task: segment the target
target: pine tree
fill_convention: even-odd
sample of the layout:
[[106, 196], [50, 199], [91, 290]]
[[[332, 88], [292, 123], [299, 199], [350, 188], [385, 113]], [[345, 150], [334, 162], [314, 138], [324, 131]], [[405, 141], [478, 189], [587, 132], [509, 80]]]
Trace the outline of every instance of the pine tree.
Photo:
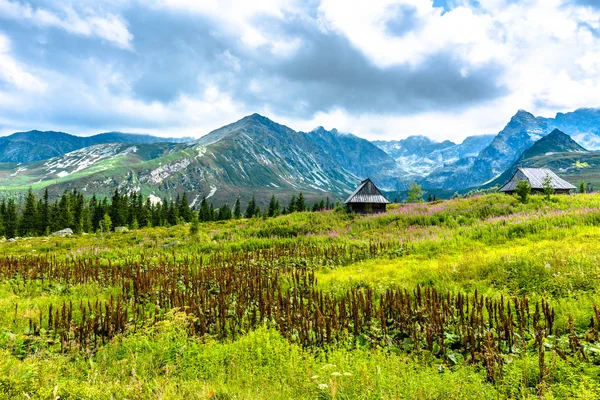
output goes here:
[[275, 205], [275, 209], [273, 217], [277, 217], [277, 216], [281, 215], [281, 209], [279, 200], [276, 200]]
[[39, 230], [40, 234], [45, 234], [46, 231], [50, 224], [50, 210], [49, 197], [48, 188], [46, 188], [43, 197], [43, 201], [39, 210], [40, 219]]
[[37, 202], [34, 194], [33, 193], [32, 189], [29, 189], [26, 197], [25, 204], [21, 217], [19, 224], [19, 234], [22, 236], [32, 236], [36, 234], [37, 228], [36, 213], [37, 215]]
[[251, 218], [256, 215], [257, 210], [256, 199], [255, 201], [255, 196], [253, 195], [251, 200], [248, 204], [246, 209], [245, 216], [247, 218]]
[[171, 200], [169, 204], [168, 211], [168, 217], [167, 217], [169, 226], [173, 226], [176, 225], [178, 217], [177, 208], [176, 208], [173, 200]]
[[190, 234], [191, 236], [195, 236], [198, 234], [199, 230], [199, 220], [198, 215], [196, 212], [192, 212], [190, 228]]
[[143, 206], [141, 211], [140, 226], [145, 227], [153, 226], [152, 225], [152, 204], [150, 198], [146, 198], [145, 204]]
[[100, 224], [101, 232], [106, 233], [110, 232], [112, 228], [112, 222], [110, 217], [108, 213], [105, 213], [102, 220]]
[[290, 214], [295, 212], [296, 211], [297, 201], [295, 194], [294, 196], [293, 194], [288, 205], [287, 210]]
[[72, 194], [72, 200], [71, 200], [73, 211], [72, 210], [73, 218], [73, 229], [74, 233], [79, 234], [84, 231], [83, 230], [84, 223], [83, 218], [83, 214], [84, 202], [83, 195], [74, 190]]
[[228, 204], [225, 204], [219, 208], [218, 213], [218, 220], [228, 220], [232, 218], [232, 213], [231, 209]]
[[115, 226], [122, 226], [121, 215], [122, 214], [121, 209], [121, 196], [119, 192], [118, 187], [113, 194], [112, 201], [110, 207], [110, 211], [109, 215], [111, 219], [111, 223]]
[[57, 223], [59, 227], [58, 229], [64, 229], [73, 227], [73, 216], [71, 208], [70, 200], [71, 200], [69, 195], [66, 191], [61, 197], [59, 203], [59, 210]]
[[161, 226], [167, 226], [169, 223], [169, 205], [167, 199], [165, 198], [162, 203], [161, 208], [161, 212], [160, 216], [161, 222]]
[[214, 206], [212, 203], [210, 203], [209, 208], [209, 221], [213, 221], [217, 219], [217, 217]]
[[301, 212], [305, 211], [306, 210], [306, 206], [304, 197], [302, 192], [300, 192], [296, 203], [296, 211]]
[[279, 206], [274, 194], [273, 194], [270, 200], [270, 201], [267, 214], [269, 217], [275, 217], [275, 216], [279, 215]]
[[13, 198], [9, 198], [6, 204], [6, 211], [4, 215], [4, 220], [6, 235], [9, 238], [14, 238], [17, 233], [18, 218], [17, 213], [17, 206], [15, 201]]
[[0, 209], [0, 237], [4, 237], [6, 235], [4, 219], [4, 216], [3, 211], [2, 213]]
[[240, 219], [242, 216], [240, 200], [239, 195], [236, 199], [235, 206], [234, 204], [233, 217], [236, 219]]
[[180, 202], [179, 209], [179, 216], [186, 222], [190, 222], [192, 216], [191, 215], [191, 211], [188, 200], [186, 191], [184, 192]]
[[199, 213], [199, 220], [203, 222], [206, 222], [211, 220], [210, 212], [210, 208], [206, 199], [206, 197], [204, 197], [201, 203]]

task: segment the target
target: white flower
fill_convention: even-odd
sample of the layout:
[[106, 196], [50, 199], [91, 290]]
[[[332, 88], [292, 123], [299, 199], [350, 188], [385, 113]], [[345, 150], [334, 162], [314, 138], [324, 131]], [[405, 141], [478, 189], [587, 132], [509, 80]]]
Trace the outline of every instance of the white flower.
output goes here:
[[328, 388], [328, 384], [323, 383], [318, 385], [320, 389], [326, 389]]

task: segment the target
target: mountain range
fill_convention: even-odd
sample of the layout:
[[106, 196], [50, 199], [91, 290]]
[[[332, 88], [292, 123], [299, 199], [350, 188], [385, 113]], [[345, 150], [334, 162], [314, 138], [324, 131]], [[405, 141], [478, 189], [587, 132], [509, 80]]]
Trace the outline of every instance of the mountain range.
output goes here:
[[245, 201], [254, 195], [263, 204], [273, 194], [285, 198], [302, 191], [309, 200], [330, 197], [342, 200], [363, 178], [370, 177], [387, 193], [400, 198], [412, 181], [421, 184], [426, 191], [446, 194], [502, 184], [519, 166], [549, 167], [573, 183], [581, 179], [600, 185], [600, 144], [600, 111], [595, 109], [582, 109], [569, 113], [560, 113], [554, 118], [537, 117], [520, 109], [497, 135], [468, 136], [461, 144], [449, 141], [437, 142], [423, 136], [411, 136], [403, 140], [370, 142], [353, 134], [319, 127], [309, 132], [299, 132], [260, 115], [254, 114], [211, 132], [197, 140], [168, 138], [114, 132], [85, 137], [59, 132], [21, 132], [0, 138], [0, 192], [17, 193], [31, 188], [38, 192], [47, 187], [52, 197], [74, 187], [88, 194], [108, 195], [116, 188], [127, 191], [140, 191], [151, 198], [168, 197], [186, 191], [194, 203], [205, 196], [217, 205], [233, 201], [238, 195]]
[[65, 154], [69, 152], [94, 145], [110, 143], [154, 143], [169, 142], [173, 143], [190, 141], [193, 138], [170, 138], [160, 137], [142, 134], [132, 134], [117, 132], [109, 132], [85, 137], [77, 136], [62, 132], [33, 130], [33, 131], [15, 133], [9, 136], [0, 137], [0, 163], [5, 162], [14, 162], [21, 163], [37, 161]]

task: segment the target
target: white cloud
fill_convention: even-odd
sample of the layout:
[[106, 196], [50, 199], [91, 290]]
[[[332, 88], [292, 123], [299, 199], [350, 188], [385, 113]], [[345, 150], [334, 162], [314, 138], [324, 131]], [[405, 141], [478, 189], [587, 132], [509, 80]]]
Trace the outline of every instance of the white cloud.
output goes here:
[[8, 84], [12, 88], [29, 92], [40, 92], [45, 89], [46, 85], [32, 74], [26, 70], [26, 68], [13, 58], [10, 53], [10, 42], [8, 38], [0, 34], [0, 81], [3, 81]]
[[[323, 0], [310, 11], [305, 1], [279, 0], [252, 1], [218, 0], [155, 0], [130, 3], [121, 0], [76, 2], [73, 6], [56, 3], [50, 8], [35, 7], [24, 0], [0, 0], [0, 20], [8, 18], [27, 22], [40, 27], [57, 28], [80, 36], [100, 38], [124, 49], [133, 49], [134, 39], [123, 16], [119, 15], [119, 7], [151, 7], [154, 11], [203, 16], [215, 22], [213, 34], [222, 42], [231, 44], [232, 36], [243, 51], [233, 45], [229, 48], [221, 47], [208, 57], [221, 61], [225, 70], [220, 78], [203, 72], [199, 77], [199, 92], [176, 96], [168, 102], [145, 102], [137, 98], [132, 88], [136, 77], [105, 60], [82, 60], [81, 71], [44, 70], [39, 66], [26, 66], [26, 60], [16, 60], [7, 38], [0, 35], [0, 79], [19, 93], [0, 92], [0, 105], [17, 104], [23, 110], [21, 119], [0, 115], [5, 126], [10, 120], [15, 126], [27, 120], [27, 113], [58, 115], [78, 133], [82, 129], [115, 129], [198, 136], [251, 112], [259, 112], [296, 129], [310, 130], [319, 124], [373, 139], [398, 139], [413, 134], [426, 134], [438, 139], [460, 140], [468, 135], [498, 132], [520, 107], [537, 114], [549, 116], [558, 111], [568, 111], [580, 107], [599, 107], [600, 101], [600, 9], [577, 6], [566, 0], [478, 0], [479, 7], [467, 0], [452, 1], [456, 6], [445, 12], [430, 0]], [[260, 99], [265, 87], [286, 79], [275, 73], [267, 78], [245, 74], [251, 62], [259, 71], [261, 59], [244, 59], [244, 53], [266, 48], [276, 57], [285, 58], [304, 51], [307, 38], [281, 34], [263, 20], [265, 16], [283, 24], [312, 19], [327, 33], [344, 37], [381, 71], [397, 65], [418, 69], [433, 56], [444, 53], [456, 60], [462, 76], [466, 77], [488, 63], [498, 67], [497, 87], [506, 88], [506, 95], [478, 104], [470, 104], [460, 111], [428, 110], [408, 115], [403, 109], [396, 113], [350, 112], [340, 107], [322, 110], [309, 119], [272, 113], [267, 100], [253, 104], [233, 88], [230, 92], [214, 83], [244, 78], [244, 90]], [[395, 16], [394, 7], [411, 10], [412, 25], [402, 34], [391, 33], [385, 25]], [[323, 86], [340, 84], [323, 70]], [[94, 123], [77, 123], [76, 115], [98, 123], [101, 128], [90, 128]], [[40, 119], [38, 128], [68, 128], [65, 124], [55, 127]], [[297, 98], [296, 104], [302, 105], [311, 99]], [[296, 100], [297, 92], [283, 94]]]
[[256, 23], [255, 18], [261, 16], [267, 16], [283, 20], [285, 13], [296, 14], [302, 13], [301, 2], [289, 0], [263, 0], [255, 1], [223, 0], [154, 0], [153, 5], [155, 7], [182, 11], [200, 14], [219, 22], [223, 30], [239, 38], [242, 43], [251, 48], [256, 48], [260, 46], [268, 46], [273, 55], [286, 57], [298, 50], [301, 44], [299, 38], [285, 38], [275, 34], [267, 32]]
[[132, 49], [133, 35], [130, 33], [124, 20], [117, 15], [109, 13], [101, 16], [90, 8], [86, 8], [82, 15], [69, 5], [57, 6], [58, 10], [50, 10], [32, 7], [30, 3], [24, 3], [14, 0], [0, 0], [0, 18], [9, 18], [24, 21], [30, 21], [35, 24], [41, 26], [54, 27], [62, 29], [70, 33], [88, 37], [97, 37], [108, 41], [123, 49]]

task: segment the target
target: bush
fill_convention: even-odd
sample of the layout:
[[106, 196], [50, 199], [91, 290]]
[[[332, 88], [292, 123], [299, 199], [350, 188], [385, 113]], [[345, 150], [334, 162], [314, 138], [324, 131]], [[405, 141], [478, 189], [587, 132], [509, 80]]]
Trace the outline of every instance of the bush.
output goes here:
[[522, 203], [527, 203], [529, 196], [531, 192], [531, 186], [528, 180], [519, 180], [517, 185], [516, 188], [516, 192]]

